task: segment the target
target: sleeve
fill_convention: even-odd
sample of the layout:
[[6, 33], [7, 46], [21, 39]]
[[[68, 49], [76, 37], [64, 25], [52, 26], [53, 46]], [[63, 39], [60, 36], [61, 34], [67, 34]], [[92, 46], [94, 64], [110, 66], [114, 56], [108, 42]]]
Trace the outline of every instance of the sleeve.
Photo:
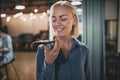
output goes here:
[[85, 70], [86, 80], [91, 80], [90, 74], [90, 70], [89, 59], [89, 51], [87, 47], [85, 51], [86, 52], [85, 65]]
[[3, 52], [6, 53], [8, 53], [11, 49], [12, 51], [12, 41], [11, 37], [7, 35], [6, 38], [5, 40], [4, 38], [3, 48]]
[[39, 46], [37, 52], [37, 63], [36, 68], [37, 66], [36, 71], [36, 80], [54, 80], [54, 69], [55, 65], [53, 64], [46, 64], [46, 63], [44, 59], [44, 48], [41, 46]]

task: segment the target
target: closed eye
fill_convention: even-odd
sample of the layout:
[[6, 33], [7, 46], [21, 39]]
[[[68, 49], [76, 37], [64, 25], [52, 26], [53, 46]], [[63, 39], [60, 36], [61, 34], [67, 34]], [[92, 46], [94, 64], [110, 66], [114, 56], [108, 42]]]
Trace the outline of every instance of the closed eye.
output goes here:
[[64, 18], [66, 19], [61, 19], [61, 21], [66, 21], [68, 19]]
[[55, 22], [56, 20], [56, 18], [54, 16], [52, 19], [52, 22]]
[[56, 20], [52, 20], [52, 22], [56, 22]]

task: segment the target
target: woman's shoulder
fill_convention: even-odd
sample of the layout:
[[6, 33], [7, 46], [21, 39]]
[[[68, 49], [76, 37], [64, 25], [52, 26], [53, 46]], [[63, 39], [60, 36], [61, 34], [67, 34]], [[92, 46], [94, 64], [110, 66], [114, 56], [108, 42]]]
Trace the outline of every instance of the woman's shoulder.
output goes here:
[[84, 48], [88, 48], [88, 46], [84, 43], [75, 38], [74, 39], [74, 43], [75, 43], [79, 46]]
[[84, 43], [76, 39], [75, 38], [76, 44], [78, 46], [76, 46], [79, 51], [80, 52], [82, 52], [80, 54], [84, 55], [82, 56], [87, 56], [89, 54], [89, 50], [88, 46]]
[[4, 34], [3, 36], [3, 40], [6, 40], [4, 41], [8, 40], [12, 40], [11, 36], [7, 34]]
[[74, 37], [75, 42], [74, 43], [81, 48], [84, 48], [82, 49], [88, 50], [88, 46], [84, 43], [75, 38]]

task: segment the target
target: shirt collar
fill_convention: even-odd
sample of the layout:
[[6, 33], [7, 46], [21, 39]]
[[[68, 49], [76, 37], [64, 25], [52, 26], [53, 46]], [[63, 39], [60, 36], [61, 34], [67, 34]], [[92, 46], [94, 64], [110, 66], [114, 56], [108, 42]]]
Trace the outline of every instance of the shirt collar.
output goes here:
[[74, 49], [78, 44], [79, 46], [79, 40], [78, 40], [75, 38], [73, 38], [73, 42], [71, 50]]

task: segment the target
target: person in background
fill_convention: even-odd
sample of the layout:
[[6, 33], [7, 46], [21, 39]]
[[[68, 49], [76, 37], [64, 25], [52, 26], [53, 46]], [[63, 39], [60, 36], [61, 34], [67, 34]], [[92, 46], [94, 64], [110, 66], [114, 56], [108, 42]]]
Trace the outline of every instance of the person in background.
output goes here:
[[[37, 71], [36, 79], [39, 80], [90, 80], [90, 72], [88, 59], [89, 51], [88, 47], [83, 43], [76, 39], [79, 35], [79, 30], [78, 21], [79, 21], [75, 10], [73, 6], [70, 2], [66, 1], [58, 1], [51, 6], [50, 13], [50, 35], [52, 38], [54, 37], [55, 42], [53, 43], [40, 45], [38, 46], [37, 55], [37, 66], [36, 73]], [[52, 36], [53, 34], [53, 37]]]
[[[4, 32], [4, 27], [2, 26], [0, 26], [0, 59], [1, 57], [0, 63], [0, 67], [1, 67], [5, 64], [9, 63], [13, 58], [13, 49], [11, 36], [5, 33]], [[0, 80], [4, 80], [5, 79], [5, 75], [0, 71]]]

